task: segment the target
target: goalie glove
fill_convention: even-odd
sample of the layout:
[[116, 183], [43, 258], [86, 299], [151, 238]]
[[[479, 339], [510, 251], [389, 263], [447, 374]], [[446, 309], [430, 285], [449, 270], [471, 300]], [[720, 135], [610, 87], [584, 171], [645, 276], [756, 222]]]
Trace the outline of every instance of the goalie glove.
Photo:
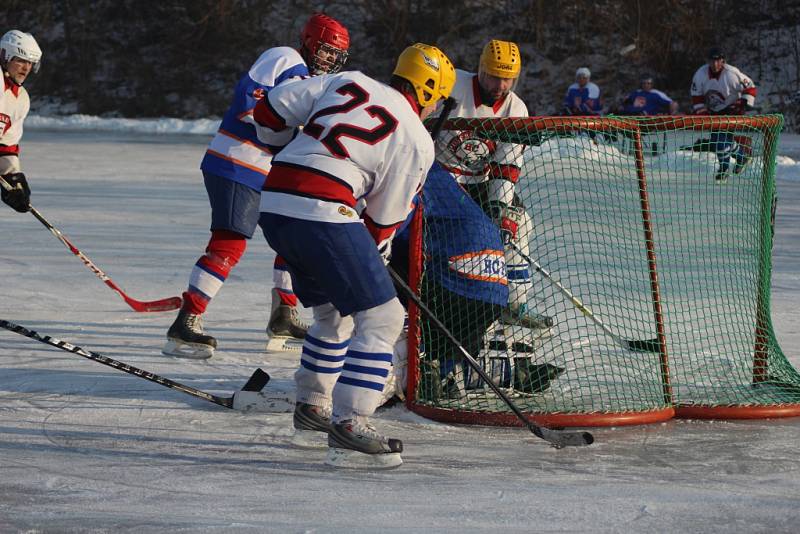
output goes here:
[[493, 202], [490, 206], [490, 216], [495, 224], [499, 227], [503, 244], [507, 245], [511, 242], [516, 240], [518, 231], [523, 215], [523, 209], [520, 207], [509, 206], [499, 202]]
[[24, 174], [20, 172], [3, 175], [3, 178], [10, 188], [8, 191], [4, 185], [1, 189], [0, 194], [2, 201], [18, 212], [23, 213], [30, 211], [30, 190]]

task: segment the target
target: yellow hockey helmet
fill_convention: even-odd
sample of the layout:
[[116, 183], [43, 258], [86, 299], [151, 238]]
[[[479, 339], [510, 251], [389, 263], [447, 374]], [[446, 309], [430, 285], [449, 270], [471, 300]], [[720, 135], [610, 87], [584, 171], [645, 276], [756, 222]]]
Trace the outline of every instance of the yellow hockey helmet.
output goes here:
[[451, 93], [456, 80], [455, 70], [452, 63], [443, 52], [436, 47], [420, 43], [417, 43], [406, 48], [399, 56], [393, 74], [407, 80], [414, 88], [417, 101], [422, 108], [436, 103], [440, 99], [447, 98]]
[[518, 78], [521, 70], [521, 58], [518, 46], [514, 43], [509, 41], [491, 40], [483, 49], [480, 59], [479, 71], [500, 78], [509, 78], [514, 79]]

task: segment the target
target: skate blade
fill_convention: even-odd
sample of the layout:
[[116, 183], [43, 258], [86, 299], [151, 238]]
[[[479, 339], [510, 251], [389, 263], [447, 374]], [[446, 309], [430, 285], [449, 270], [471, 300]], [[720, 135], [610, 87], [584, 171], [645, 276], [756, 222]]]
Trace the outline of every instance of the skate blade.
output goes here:
[[298, 339], [291, 337], [286, 337], [276, 336], [274, 337], [268, 337], [268, 339], [265, 347], [266, 351], [302, 352], [303, 340]]
[[398, 467], [403, 463], [399, 453], [368, 454], [349, 449], [345, 449], [330, 447], [324, 464], [338, 468], [369, 469], [390, 469]]
[[212, 357], [214, 353], [214, 348], [207, 345], [192, 343], [181, 342], [169, 339], [162, 350], [162, 354], [179, 358], [194, 359], [208, 359]]
[[299, 448], [308, 449], [324, 449], [328, 447], [327, 440], [327, 433], [318, 431], [295, 429], [293, 434], [290, 440], [292, 444]]

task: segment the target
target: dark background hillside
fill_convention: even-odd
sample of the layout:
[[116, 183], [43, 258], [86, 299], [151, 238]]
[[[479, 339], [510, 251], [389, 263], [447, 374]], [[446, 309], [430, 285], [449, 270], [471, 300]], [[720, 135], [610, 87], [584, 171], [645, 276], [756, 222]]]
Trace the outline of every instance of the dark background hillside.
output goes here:
[[[461, 69], [474, 70], [482, 47], [491, 37], [517, 41], [523, 51], [523, 75], [518, 90], [533, 114], [554, 114], [577, 66], [589, 66], [609, 108], [635, 87], [642, 72], [653, 73], [658, 87], [680, 102], [682, 113], [689, 110], [688, 93], [691, 77], [711, 45], [722, 45], [729, 61], [754, 79], [759, 89], [758, 104], [764, 112], [783, 112], [791, 129], [800, 127], [800, 1], [664, 0], [653, 2], [634, 0], [565, 1], [555, 0], [500, 1], [354, 0], [311, 1], [223, 0], [129, 0], [59, 1], [3, 0], [0, 7], [3, 30], [16, 28], [33, 33], [44, 50], [43, 70], [29, 81], [34, 113], [77, 113], [134, 117], [168, 116], [189, 118], [221, 116], [237, 79], [266, 47], [298, 44], [299, 29], [312, 11], [323, 10], [342, 21], [351, 31], [351, 53], [348, 68], [361, 70], [380, 79], [387, 79], [397, 53], [415, 40], [439, 45]], [[618, 52], [633, 43], [637, 49], [624, 56]]]

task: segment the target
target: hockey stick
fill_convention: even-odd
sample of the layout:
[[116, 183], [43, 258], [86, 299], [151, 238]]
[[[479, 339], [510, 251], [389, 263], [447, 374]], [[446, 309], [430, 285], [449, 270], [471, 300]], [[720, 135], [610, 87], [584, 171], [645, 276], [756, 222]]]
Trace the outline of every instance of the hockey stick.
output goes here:
[[590, 319], [615, 341], [624, 348], [632, 351], [643, 352], [660, 352], [660, 344], [657, 338], [646, 340], [628, 340], [623, 338], [616, 334], [607, 326], [586, 306], [568, 289], [552, 277], [550, 273], [535, 260], [521, 251], [517, 245], [510, 241], [509, 245], [527, 262], [538, 272], [559, 289], [564, 296], [571, 301], [573, 305], [587, 317]]
[[[65, 235], [51, 224], [31, 205], [30, 211], [34, 217], [38, 220], [55, 236], [75, 255], [80, 258], [87, 267], [91, 270], [109, 287], [116, 291], [131, 308], [137, 312], [156, 312], [174, 310], [180, 308], [182, 303], [181, 297], [173, 297], [152, 301], [139, 301], [130, 297], [112, 280], [87, 257], [70, 242]], [[0, 185], [9, 192], [14, 189], [0, 176]]]
[[433, 125], [430, 133], [433, 140], [436, 141], [445, 121], [446, 121], [457, 102], [452, 96], [445, 99], [442, 110], [440, 114]]
[[548, 442], [556, 448], [562, 448], [566, 446], [581, 446], [593, 444], [594, 440], [592, 433], [581, 431], [561, 431], [539, 426], [527, 418], [516, 404], [498, 387], [471, 354], [467, 351], [447, 328], [421, 300], [415, 293], [392, 267], [387, 266], [390, 275], [396, 284], [416, 305], [427, 317], [461, 353], [467, 363], [501, 399], [534, 435]]
[[[233, 410], [235, 399], [239, 391], [230, 397], [220, 397], [192, 387], [182, 384], [91, 351], [87, 351], [82, 348], [49, 336], [45, 336], [21, 326], [0, 318], [0, 327], [65, 351], [70, 352], [130, 374], [156, 383], [169, 388], [184, 392], [190, 395]], [[259, 368], [251, 376], [241, 391], [247, 392], [256, 391], [261, 391], [271, 378], [268, 374]]]

